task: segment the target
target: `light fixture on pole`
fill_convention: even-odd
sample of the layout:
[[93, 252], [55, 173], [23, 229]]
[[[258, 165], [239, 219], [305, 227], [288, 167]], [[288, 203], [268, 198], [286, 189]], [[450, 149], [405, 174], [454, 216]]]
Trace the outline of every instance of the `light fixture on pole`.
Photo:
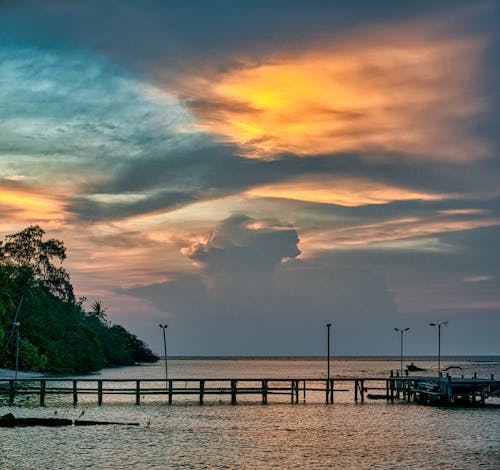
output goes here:
[[166, 385], [167, 387], [168, 375], [168, 360], [167, 355], [166, 336], [166, 330], [168, 326], [166, 323], [164, 324], [159, 324], [159, 327], [162, 328], [163, 332], [164, 353], [165, 365], [165, 375]]
[[19, 362], [19, 339], [20, 322], [16, 322], [12, 325], [16, 328], [16, 354], [15, 373], [15, 379], [16, 381], [18, 376]]
[[403, 376], [403, 337], [404, 333], [408, 331], [411, 328], [398, 329], [400, 328], [394, 328], [395, 331], [400, 332], [400, 375]]
[[330, 333], [331, 323], [329, 323], [325, 326], [327, 326], [327, 377], [329, 381], [330, 379]]
[[441, 358], [441, 328], [442, 326], [446, 326], [448, 324], [448, 320], [444, 322], [438, 323], [431, 323], [428, 325], [439, 328], [438, 329], [438, 376], [440, 375], [441, 371], [441, 364], [440, 366]]

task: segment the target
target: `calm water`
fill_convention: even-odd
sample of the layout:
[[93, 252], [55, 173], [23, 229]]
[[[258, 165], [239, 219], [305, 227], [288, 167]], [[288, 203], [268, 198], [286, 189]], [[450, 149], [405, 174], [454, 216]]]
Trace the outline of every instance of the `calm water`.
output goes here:
[[[70, 403], [70, 397], [49, 397], [45, 408], [38, 407], [35, 400], [21, 402], [15, 406], [0, 406], [0, 415], [11, 411], [18, 416], [53, 416], [75, 418], [84, 411], [84, 418], [141, 423], [138, 428], [121, 426], [0, 429], [0, 469], [105, 468], [141, 469], [154, 468], [225, 468], [258, 469], [395, 468], [500, 468], [500, 410], [496, 408], [470, 409], [445, 409], [402, 403], [389, 404], [378, 401], [369, 401], [363, 405], [354, 403], [351, 391], [335, 393], [335, 405], [323, 405], [324, 396], [307, 395], [307, 404], [289, 405], [287, 397], [272, 396], [267, 407], [257, 404], [259, 399], [246, 398], [234, 407], [228, 403], [229, 397], [211, 397], [205, 406], [196, 405], [193, 397], [183, 400], [176, 397], [174, 406], [167, 406], [163, 397], [146, 397], [141, 406], [132, 405], [133, 397], [105, 397], [105, 406], [95, 406], [96, 397], [89, 396], [75, 408]], [[306, 377], [324, 377], [325, 361], [313, 360], [173, 360], [168, 363], [171, 378]], [[391, 360], [334, 360], [332, 368], [335, 376], [386, 376], [390, 370], [399, 368], [399, 362]], [[164, 363], [148, 366], [105, 370], [97, 378], [163, 378]], [[464, 372], [452, 368], [453, 373], [471, 376], [476, 371], [479, 376], [500, 375], [500, 362], [443, 361], [442, 367], [458, 364]], [[435, 362], [415, 361], [420, 366], [434, 370]]]

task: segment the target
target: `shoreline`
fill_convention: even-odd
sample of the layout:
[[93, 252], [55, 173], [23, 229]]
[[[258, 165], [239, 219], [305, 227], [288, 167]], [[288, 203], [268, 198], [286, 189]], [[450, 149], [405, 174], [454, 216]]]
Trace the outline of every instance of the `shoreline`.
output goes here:
[[[31, 378], [38, 378], [43, 376], [46, 374], [39, 372], [32, 372], [18, 371], [17, 377], [18, 379]], [[15, 377], [15, 370], [5, 369], [0, 369], [0, 379], [14, 379]]]

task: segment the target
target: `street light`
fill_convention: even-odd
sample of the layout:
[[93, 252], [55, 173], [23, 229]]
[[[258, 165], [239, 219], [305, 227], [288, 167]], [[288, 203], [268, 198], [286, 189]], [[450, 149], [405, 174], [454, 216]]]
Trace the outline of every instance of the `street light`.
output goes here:
[[327, 326], [327, 377], [329, 381], [330, 379], [330, 333], [331, 323], [329, 323], [325, 326]]
[[16, 366], [15, 373], [15, 380], [17, 380], [19, 365], [19, 338], [20, 322], [14, 322], [13, 327], [17, 328], [16, 329], [16, 361], [15, 368]]
[[162, 328], [163, 332], [164, 353], [165, 363], [165, 375], [166, 385], [167, 387], [168, 375], [168, 364], [167, 355], [166, 336], [166, 330], [168, 326], [167, 324], [159, 324], [159, 327]]
[[400, 332], [400, 375], [403, 376], [403, 337], [404, 333], [408, 331], [411, 328], [398, 329], [400, 328], [394, 328], [395, 331]]
[[436, 323], [431, 323], [428, 325], [439, 328], [438, 329], [438, 375], [439, 377], [441, 371], [440, 367], [441, 357], [441, 326], [445, 326], [449, 323], [446, 321], [438, 324]]

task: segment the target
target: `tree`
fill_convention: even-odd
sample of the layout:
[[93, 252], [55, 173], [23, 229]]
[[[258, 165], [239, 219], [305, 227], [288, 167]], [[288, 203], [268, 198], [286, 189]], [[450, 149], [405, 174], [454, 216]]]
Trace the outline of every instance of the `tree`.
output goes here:
[[63, 301], [74, 302], [75, 298], [69, 276], [64, 268], [56, 266], [54, 262], [62, 263], [66, 257], [66, 249], [62, 241], [56, 239], [42, 240], [46, 232], [36, 224], [16, 233], [5, 236], [6, 242], [0, 245], [0, 264], [21, 267], [27, 270], [36, 285], [44, 288]]
[[106, 308], [102, 306], [102, 301], [100, 300], [95, 300], [92, 305], [91, 309], [88, 313], [103, 324], [107, 324], [107, 310]]

